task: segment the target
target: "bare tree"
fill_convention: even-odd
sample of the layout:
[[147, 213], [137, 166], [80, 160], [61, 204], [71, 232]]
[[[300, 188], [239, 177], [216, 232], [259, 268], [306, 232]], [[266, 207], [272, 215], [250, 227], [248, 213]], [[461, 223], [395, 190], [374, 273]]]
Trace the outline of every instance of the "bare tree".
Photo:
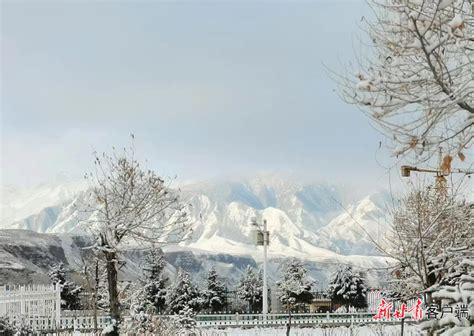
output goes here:
[[373, 9], [374, 19], [365, 19], [364, 30], [370, 42], [361, 42], [362, 50], [368, 50], [369, 55], [361, 55], [357, 65], [349, 67], [346, 74], [335, 74], [340, 86], [340, 94], [346, 102], [357, 105], [374, 121], [376, 127], [392, 140], [394, 155], [415, 154], [416, 160], [426, 160], [433, 156], [440, 148], [451, 156], [457, 155], [463, 162], [465, 158], [465, 154], [472, 144], [474, 135], [474, 2], [470, 0], [369, 0], [369, 5]]
[[[180, 241], [189, 230], [190, 226], [185, 205], [181, 202], [176, 190], [170, 189], [163, 179], [151, 170], [142, 168], [134, 156], [134, 148], [121, 151], [114, 150], [112, 155], [103, 154], [100, 156], [95, 153], [95, 172], [85, 175], [91, 184], [88, 210], [93, 212], [88, 223], [88, 227], [96, 239], [94, 248], [103, 254], [106, 264], [111, 318], [117, 325], [121, 320], [118, 285], [118, 273], [120, 254], [125, 248], [135, 245], [142, 247], [146, 244], [154, 245], [174, 243]], [[118, 329], [116, 325], [112, 334], [118, 334]]]

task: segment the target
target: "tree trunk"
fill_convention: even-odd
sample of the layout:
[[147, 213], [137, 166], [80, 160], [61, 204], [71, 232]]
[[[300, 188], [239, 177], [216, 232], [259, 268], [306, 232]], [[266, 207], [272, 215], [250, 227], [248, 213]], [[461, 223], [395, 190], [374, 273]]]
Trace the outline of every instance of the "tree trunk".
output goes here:
[[292, 319], [291, 312], [291, 307], [288, 303], [288, 321], [287, 325], [286, 336], [289, 336], [290, 335], [291, 325], [291, 320], [292, 322], [291, 317]]
[[111, 321], [115, 321], [114, 331], [108, 334], [110, 336], [118, 336], [118, 325], [121, 319], [120, 312], [118, 293], [118, 280], [116, 264], [116, 252], [105, 252], [107, 274], [108, 282], [110, 312]]
[[94, 324], [94, 331], [97, 331], [98, 327], [98, 320], [97, 322], [98, 316], [97, 312], [98, 306], [97, 308], [98, 301], [99, 281], [100, 281], [99, 274], [99, 262], [100, 261], [96, 260], [95, 269], [95, 282], [94, 295], [93, 304]]

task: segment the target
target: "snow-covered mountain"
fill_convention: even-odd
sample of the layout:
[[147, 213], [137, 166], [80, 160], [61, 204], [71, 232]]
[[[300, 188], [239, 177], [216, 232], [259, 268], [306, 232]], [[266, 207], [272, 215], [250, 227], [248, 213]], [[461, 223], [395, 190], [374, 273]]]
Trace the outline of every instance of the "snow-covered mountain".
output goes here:
[[[386, 213], [387, 193], [377, 192], [364, 197], [358, 197], [351, 188], [323, 183], [308, 183], [275, 175], [260, 175], [253, 178], [247, 179], [205, 182], [186, 185], [181, 187], [183, 200], [190, 204], [190, 216], [194, 226], [192, 236], [178, 247], [170, 247], [170, 249], [192, 250], [197, 251], [260, 256], [259, 249], [252, 244], [250, 220], [255, 215], [259, 220], [266, 219], [271, 233], [270, 256], [276, 258], [284, 256], [296, 256], [309, 260], [337, 260], [348, 259], [344, 255], [358, 254], [362, 255], [376, 254], [368, 236], [376, 239], [383, 236], [387, 226]], [[81, 181], [67, 180], [43, 185], [26, 190], [2, 189], [0, 228], [8, 229], [27, 229], [42, 233], [61, 233], [84, 234], [83, 226], [87, 219], [87, 214], [81, 211], [79, 205], [86, 192], [87, 184]]]

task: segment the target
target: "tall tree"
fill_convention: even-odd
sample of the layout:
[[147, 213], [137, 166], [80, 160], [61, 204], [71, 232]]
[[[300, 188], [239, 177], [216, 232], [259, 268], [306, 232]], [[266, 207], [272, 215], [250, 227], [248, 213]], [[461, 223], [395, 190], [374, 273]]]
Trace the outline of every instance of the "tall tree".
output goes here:
[[311, 292], [311, 288], [314, 283], [307, 278], [307, 271], [302, 262], [296, 258], [292, 258], [284, 264], [282, 275], [282, 279], [278, 282], [279, 296], [280, 301], [286, 306], [288, 312], [289, 318], [286, 335], [289, 336], [291, 328], [291, 314], [293, 307], [299, 304], [312, 303], [313, 295]]
[[184, 309], [190, 308], [195, 312], [199, 311], [202, 305], [202, 301], [199, 295], [199, 293], [195, 285], [193, 284], [189, 273], [180, 268], [178, 272], [174, 283], [169, 287], [166, 299], [169, 313], [177, 314]]
[[334, 273], [330, 282], [328, 292], [333, 303], [341, 304], [346, 306], [346, 310], [349, 311], [349, 307], [352, 306], [358, 308], [363, 308], [367, 307], [367, 300], [366, 296], [367, 290], [364, 280], [358, 272], [355, 272], [351, 266], [342, 266]]
[[240, 279], [239, 284], [237, 290], [238, 297], [242, 300], [248, 302], [250, 311], [257, 311], [261, 309], [263, 290], [263, 281], [261, 272], [256, 273], [250, 266], [247, 266]]
[[441, 147], [452, 156], [457, 155], [463, 160], [474, 139], [474, 97], [472, 65], [474, 61], [474, 3], [470, 0], [425, 0], [421, 1], [393, 0], [369, 0], [369, 4], [374, 11], [373, 19], [362, 18], [367, 23], [364, 30], [368, 36], [362, 42], [364, 50], [370, 50], [370, 55], [362, 51], [356, 66], [349, 68], [346, 75], [336, 75], [340, 85], [342, 98], [349, 103], [358, 105], [388, 137], [394, 143], [394, 154], [414, 153], [418, 159], [428, 159]]
[[169, 280], [163, 272], [166, 264], [162, 251], [157, 251], [152, 249], [145, 259], [145, 265], [143, 269], [145, 277], [144, 282], [144, 294], [145, 304], [152, 306], [156, 312], [161, 313], [164, 311], [166, 303], [166, 288], [168, 280]]
[[136, 159], [133, 149], [120, 151], [115, 150], [112, 155], [104, 154], [100, 156], [95, 153], [95, 172], [85, 175], [91, 184], [89, 202], [86, 209], [94, 213], [89, 223], [89, 229], [96, 238], [95, 248], [103, 254], [106, 264], [111, 317], [115, 324], [114, 330], [109, 334], [118, 335], [118, 325], [121, 319], [118, 285], [118, 271], [121, 251], [129, 244], [164, 244], [180, 241], [189, 229], [189, 223], [184, 203], [180, 202], [177, 192], [170, 189], [163, 179], [152, 170], [144, 169]]
[[226, 297], [226, 287], [224, 283], [220, 280], [217, 272], [213, 266], [209, 271], [207, 279], [206, 288], [203, 292], [202, 298], [203, 300], [203, 308], [215, 312], [221, 311], [225, 307]]
[[80, 297], [80, 293], [82, 292], [82, 287], [78, 286], [74, 282], [66, 280], [66, 270], [63, 263], [61, 262], [52, 267], [49, 275], [51, 282], [55, 285], [59, 285], [61, 292], [61, 308], [68, 310], [77, 310], [82, 308]]

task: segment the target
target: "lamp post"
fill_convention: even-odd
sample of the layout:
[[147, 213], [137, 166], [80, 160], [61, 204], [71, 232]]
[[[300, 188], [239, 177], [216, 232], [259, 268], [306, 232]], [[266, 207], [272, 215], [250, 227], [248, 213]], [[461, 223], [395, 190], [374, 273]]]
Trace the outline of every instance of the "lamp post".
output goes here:
[[252, 216], [251, 224], [255, 232], [256, 240], [256, 246], [263, 246], [263, 290], [263, 294], [262, 313], [265, 320], [268, 312], [268, 299], [267, 276], [267, 249], [269, 242], [269, 231], [267, 231], [267, 222], [264, 218], [262, 226], [257, 223], [257, 218]]

